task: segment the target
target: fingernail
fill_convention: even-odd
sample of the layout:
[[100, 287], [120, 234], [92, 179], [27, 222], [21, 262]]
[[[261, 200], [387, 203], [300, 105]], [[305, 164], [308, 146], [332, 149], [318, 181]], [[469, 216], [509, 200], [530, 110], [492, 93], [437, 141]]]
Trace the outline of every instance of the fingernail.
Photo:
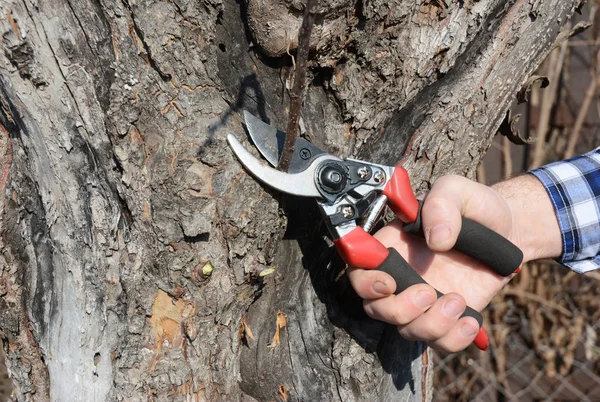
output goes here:
[[452, 318], [456, 317], [462, 313], [463, 309], [461, 303], [456, 300], [450, 300], [445, 302], [442, 309], [443, 309], [444, 314], [448, 317]]
[[422, 290], [417, 293], [414, 300], [415, 305], [420, 308], [424, 309], [429, 307], [435, 302], [436, 298], [436, 297], [432, 292], [424, 290]]
[[447, 225], [443, 224], [438, 224], [429, 230], [428, 239], [429, 244], [437, 244], [442, 243], [448, 240], [450, 236], [450, 230]]
[[372, 289], [377, 293], [383, 295], [387, 295], [391, 294], [391, 293], [388, 287], [384, 282], [377, 281], [373, 284]]
[[460, 327], [459, 331], [462, 336], [466, 338], [470, 338], [474, 336], [478, 331], [479, 329], [473, 326], [468, 324], [465, 324]]

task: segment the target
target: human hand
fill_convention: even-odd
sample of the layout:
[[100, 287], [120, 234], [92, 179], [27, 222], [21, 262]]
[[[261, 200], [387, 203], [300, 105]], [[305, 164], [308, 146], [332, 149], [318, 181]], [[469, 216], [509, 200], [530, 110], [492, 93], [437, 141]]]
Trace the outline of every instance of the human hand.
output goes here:
[[[447, 176], [437, 180], [425, 200], [422, 212], [423, 225], [426, 240], [404, 233], [400, 221], [394, 221], [376, 233], [375, 237], [387, 247], [394, 247], [429, 284], [446, 294], [438, 300], [434, 289], [426, 284], [415, 285], [394, 296], [395, 282], [389, 275], [379, 271], [368, 271], [356, 268], [349, 269], [350, 281], [357, 292], [364, 300], [365, 311], [372, 317], [398, 326], [401, 335], [408, 339], [427, 341], [431, 347], [449, 352], [454, 352], [464, 349], [473, 341], [479, 329], [477, 321], [471, 317], [460, 318], [467, 304], [476, 310], [481, 311], [510, 279], [499, 276], [480, 263], [452, 249], [460, 230], [462, 215], [484, 225], [504, 236], [523, 249], [526, 260], [542, 256], [535, 242], [535, 233], [524, 225], [515, 225], [531, 212], [532, 205], [536, 204], [544, 210], [552, 207], [543, 187], [534, 177], [526, 175], [491, 188], [458, 176]], [[533, 204], [518, 195], [528, 188], [527, 195], [537, 198]], [[535, 229], [553, 230], [552, 223], [557, 226], [556, 222], [544, 223]], [[556, 245], [554, 240], [552, 252], [545, 256], [556, 254]], [[527, 219], [529, 225], [533, 219]]]

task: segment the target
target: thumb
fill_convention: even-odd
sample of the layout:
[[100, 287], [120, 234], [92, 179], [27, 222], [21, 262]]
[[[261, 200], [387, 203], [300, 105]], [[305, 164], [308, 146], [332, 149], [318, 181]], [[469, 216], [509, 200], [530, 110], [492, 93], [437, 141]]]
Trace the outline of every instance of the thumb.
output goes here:
[[467, 190], [470, 181], [460, 176], [451, 175], [442, 177], [435, 182], [431, 190], [426, 196], [422, 210], [422, 220], [423, 230], [429, 249], [436, 251], [448, 251], [454, 246], [461, 228], [463, 212], [467, 203], [464, 197], [468, 197]]
[[471, 219], [509, 239], [511, 234], [512, 226], [512, 214], [509, 206], [501, 195], [492, 188], [457, 175], [449, 175], [441, 178], [436, 181], [425, 199], [422, 211], [422, 226], [429, 249], [436, 251], [446, 251], [452, 248], [455, 244], [461, 229], [463, 216]]

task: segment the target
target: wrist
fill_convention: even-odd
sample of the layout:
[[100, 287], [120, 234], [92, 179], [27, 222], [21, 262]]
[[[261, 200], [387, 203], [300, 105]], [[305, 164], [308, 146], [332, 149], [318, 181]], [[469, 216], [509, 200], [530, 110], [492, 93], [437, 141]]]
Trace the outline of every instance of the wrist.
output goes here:
[[492, 187], [506, 202], [511, 212], [512, 226], [510, 238], [523, 251], [524, 257], [523, 263], [534, 260], [559, 257], [563, 251], [562, 238], [554, 207], [543, 184], [533, 175], [525, 174], [497, 184]]

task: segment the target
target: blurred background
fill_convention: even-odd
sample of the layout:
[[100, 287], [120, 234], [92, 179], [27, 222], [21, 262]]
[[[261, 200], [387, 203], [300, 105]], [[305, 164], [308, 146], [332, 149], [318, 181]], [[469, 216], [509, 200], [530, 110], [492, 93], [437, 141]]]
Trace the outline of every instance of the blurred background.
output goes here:
[[[486, 353], [470, 348], [467, 352], [451, 355], [435, 354], [434, 401], [561, 401], [600, 401], [600, 350], [598, 343], [600, 324], [600, 271], [579, 276], [551, 260], [527, 264], [522, 271], [492, 302], [484, 313], [485, 325], [490, 335], [490, 348]], [[591, 23], [588, 29], [557, 46], [540, 67], [531, 83], [527, 102], [516, 102], [478, 171], [478, 181], [490, 184], [547, 163], [590, 151], [600, 145], [600, 68], [600, 15], [598, 11], [599, 0], [588, 2], [571, 23], [571, 27]], [[513, 144], [508, 137], [521, 144]]]

